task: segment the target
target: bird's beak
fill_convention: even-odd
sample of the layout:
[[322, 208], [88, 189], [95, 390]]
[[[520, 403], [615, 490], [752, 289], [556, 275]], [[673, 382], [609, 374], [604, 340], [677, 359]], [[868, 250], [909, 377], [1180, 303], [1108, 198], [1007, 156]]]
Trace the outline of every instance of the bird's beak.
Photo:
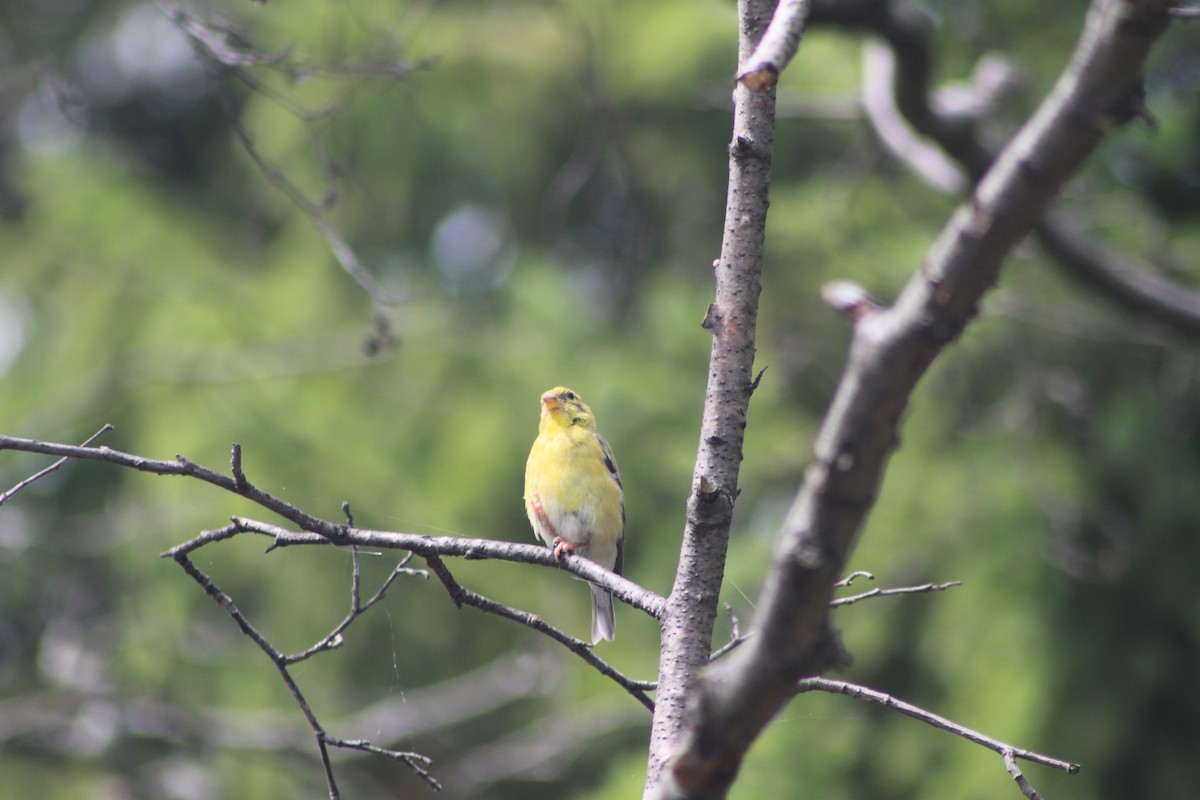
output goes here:
[[541, 401], [544, 407], [548, 410], [555, 410], [561, 407], [561, 398], [556, 393], [552, 392], [547, 392], [541, 396]]

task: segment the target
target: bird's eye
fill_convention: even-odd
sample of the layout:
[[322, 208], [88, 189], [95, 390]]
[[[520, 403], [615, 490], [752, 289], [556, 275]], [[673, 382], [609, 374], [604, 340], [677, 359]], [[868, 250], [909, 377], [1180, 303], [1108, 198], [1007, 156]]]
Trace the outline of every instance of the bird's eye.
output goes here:
[[564, 396], [569, 400], [573, 400], [577, 399], [576, 394], [572, 391], [567, 391]]

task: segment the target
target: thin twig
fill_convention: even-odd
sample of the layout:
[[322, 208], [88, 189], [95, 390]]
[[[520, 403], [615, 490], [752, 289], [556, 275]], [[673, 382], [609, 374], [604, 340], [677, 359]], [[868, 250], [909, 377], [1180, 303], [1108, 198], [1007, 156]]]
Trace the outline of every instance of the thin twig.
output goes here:
[[831, 600], [830, 607], [836, 607], [846, 606], [869, 598], [942, 591], [949, 588], [961, 585], [961, 581], [950, 581], [936, 584], [931, 583], [917, 586], [902, 587], [887, 589], [875, 588], [859, 594]]
[[[363, 740], [354, 740], [354, 744], [348, 744], [343, 740], [331, 737], [325, 732], [303, 693], [289, 671], [289, 665], [313, 654], [307, 651], [299, 656], [288, 656], [274, 646], [253, 625], [230, 596], [219, 587], [183, 553], [177, 553], [172, 557], [188, 575], [193, 578], [210, 597], [228, 612], [244, 635], [251, 639], [275, 666], [288, 690], [314, 733], [331, 800], [337, 800], [340, 796], [326, 745], [366, 750], [374, 746]], [[420, 778], [437, 790], [441, 785], [409, 754], [377, 748], [369, 751], [388, 755], [409, 765]], [[228, 526], [217, 534], [226, 532], [235, 526]], [[422, 757], [422, 763], [426, 764], [430, 762]], [[344, 629], [349, 621], [338, 627]], [[311, 649], [316, 653], [321, 649]]]
[[1014, 751], [1010, 749], [1005, 749], [1002, 754], [1005, 765], [1007, 770], [1017, 784], [1023, 795], [1030, 800], [1042, 800], [1041, 795], [1035, 791], [1018, 766], [1016, 762], [1016, 755]]
[[338, 800], [340, 794], [322, 735], [323, 731], [303, 694], [291, 676], [284, 661], [284, 654], [276, 648], [252, 625], [229, 595], [222, 590], [183, 553], [173, 558], [187, 574], [200, 585], [206, 594], [226, 610], [243, 633], [255, 643], [276, 667], [283, 681], [315, 734], [319, 753], [326, 779], [330, 800]]
[[726, 603], [725, 609], [730, 621], [731, 628], [730, 639], [726, 643], [711, 654], [709, 659], [710, 663], [718, 659], [744, 642], [753, 632], [752, 630], [743, 636], [740, 631], [739, 621], [730, 604]]
[[[160, 9], [191, 43], [193, 50], [210, 75], [225, 117], [241, 146], [270, 184], [279, 191], [306, 217], [325, 240], [330, 251], [343, 270], [366, 292], [375, 309], [373, 331], [364, 346], [372, 355], [395, 338], [386, 311], [402, 304], [407, 298], [391, 293], [377, 281], [345, 238], [326, 217], [324, 209], [335, 196], [336, 170], [325, 162], [325, 173], [329, 182], [319, 203], [314, 201], [261, 153], [246, 127], [233, 99], [222, 81], [222, 76], [231, 75], [246, 84], [251, 91], [270, 100], [294, 115], [308, 128], [317, 157], [324, 162], [323, 151], [312, 128], [314, 122], [330, 115], [331, 109], [316, 111], [301, 108], [255, 78], [248, 70], [255, 67], [280, 69], [292, 77], [334, 73], [332, 69], [289, 62], [287, 49], [273, 53], [261, 50], [232, 28], [206, 22], [166, 0], [157, 0]], [[385, 75], [392, 78], [406, 75], [413, 70], [407, 65], [393, 65], [387, 70], [373, 64], [369, 71], [343, 67], [335, 74], [343, 76]]]
[[432, 759], [419, 753], [408, 751], [399, 751], [377, 746], [366, 740], [346, 740], [322, 734], [321, 738], [323, 742], [335, 747], [360, 751], [384, 756], [405, 764], [409, 767], [433, 789], [438, 792], [442, 789], [442, 785], [427, 769], [432, 763]]
[[843, 588], [848, 586], [858, 578], [864, 578], [869, 581], [875, 580], [875, 576], [869, 572], [860, 570], [854, 572], [839, 580], [833, 584], [834, 588]]
[[[8, 499], [33, 483], [60, 469], [69, 459], [65, 455], [46, 468], [22, 480], [8, 490], [0, 494], [0, 505], [4, 504]], [[115, 429], [112, 424], [106, 423], [95, 433], [83, 442], [81, 446], [89, 445], [104, 434]]]
[[323, 638], [303, 651], [284, 657], [284, 662], [290, 665], [307, 659], [318, 653], [336, 649], [344, 645], [344, 633], [356, 619], [381, 600], [392, 583], [401, 575], [408, 575], [428, 578], [428, 571], [407, 568], [406, 564], [414, 557], [412, 553], [407, 553], [397, 566], [392, 570], [373, 595], [364, 603], [361, 598], [361, 574], [359, 549], [357, 545], [351, 545], [352, 561], [351, 594], [350, 608], [343, 620]]
[[[959, 580], [944, 583], [886, 589], [876, 588], [857, 595], [831, 600], [830, 608], [849, 605], [868, 598], [935, 592], [961, 585]], [[710, 655], [710, 663], [719, 659], [747, 641], [755, 634], [754, 629], [745, 633], [740, 632], [737, 618], [727, 603], [726, 609], [731, 620], [732, 630], [730, 640]], [[847, 586], [857, 578], [864, 577], [870, 580], [876, 579], [873, 574], [863, 571], [857, 571], [834, 583], [835, 588]]]
[[610, 664], [597, 656], [589, 644], [569, 635], [549, 624], [537, 616], [500, 603], [463, 587], [451, 573], [439, 555], [435, 554], [422, 555], [430, 569], [440, 580], [452, 599], [458, 607], [469, 606], [521, 624], [545, 635], [561, 644], [603, 675], [611, 679], [653, 713], [654, 703], [645, 693], [644, 683], [630, 679]]
[[944, 730], [994, 751], [1003, 757], [1006, 767], [1026, 797], [1032, 800], [1038, 800], [1039, 796], [1032, 788], [1014, 763], [1017, 758], [1059, 769], [1069, 774], [1076, 774], [1080, 769], [1080, 765], [1060, 760], [1031, 751], [1014, 747], [914, 705], [897, 699], [887, 694], [859, 685], [847, 682], [814, 677], [798, 681], [797, 692], [818, 691], [844, 695], [874, 703], [892, 709], [937, 728]]

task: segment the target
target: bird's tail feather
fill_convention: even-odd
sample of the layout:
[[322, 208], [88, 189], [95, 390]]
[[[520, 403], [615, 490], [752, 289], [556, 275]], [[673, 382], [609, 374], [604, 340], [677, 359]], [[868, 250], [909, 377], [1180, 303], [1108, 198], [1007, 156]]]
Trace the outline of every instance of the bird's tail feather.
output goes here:
[[613, 640], [615, 632], [615, 616], [612, 596], [608, 591], [593, 584], [589, 584], [592, 594], [592, 635], [593, 645], [602, 640]]

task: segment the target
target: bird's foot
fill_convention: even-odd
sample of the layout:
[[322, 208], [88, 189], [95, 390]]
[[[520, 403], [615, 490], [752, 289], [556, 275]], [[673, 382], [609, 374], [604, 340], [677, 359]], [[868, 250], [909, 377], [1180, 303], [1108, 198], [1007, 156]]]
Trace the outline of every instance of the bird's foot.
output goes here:
[[576, 549], [576, 545], [560, 537], [556, 536], [553, 541], [553, 555], [556, 560], [561, 560], [562, 553], [568, 553], [572, 552]]

